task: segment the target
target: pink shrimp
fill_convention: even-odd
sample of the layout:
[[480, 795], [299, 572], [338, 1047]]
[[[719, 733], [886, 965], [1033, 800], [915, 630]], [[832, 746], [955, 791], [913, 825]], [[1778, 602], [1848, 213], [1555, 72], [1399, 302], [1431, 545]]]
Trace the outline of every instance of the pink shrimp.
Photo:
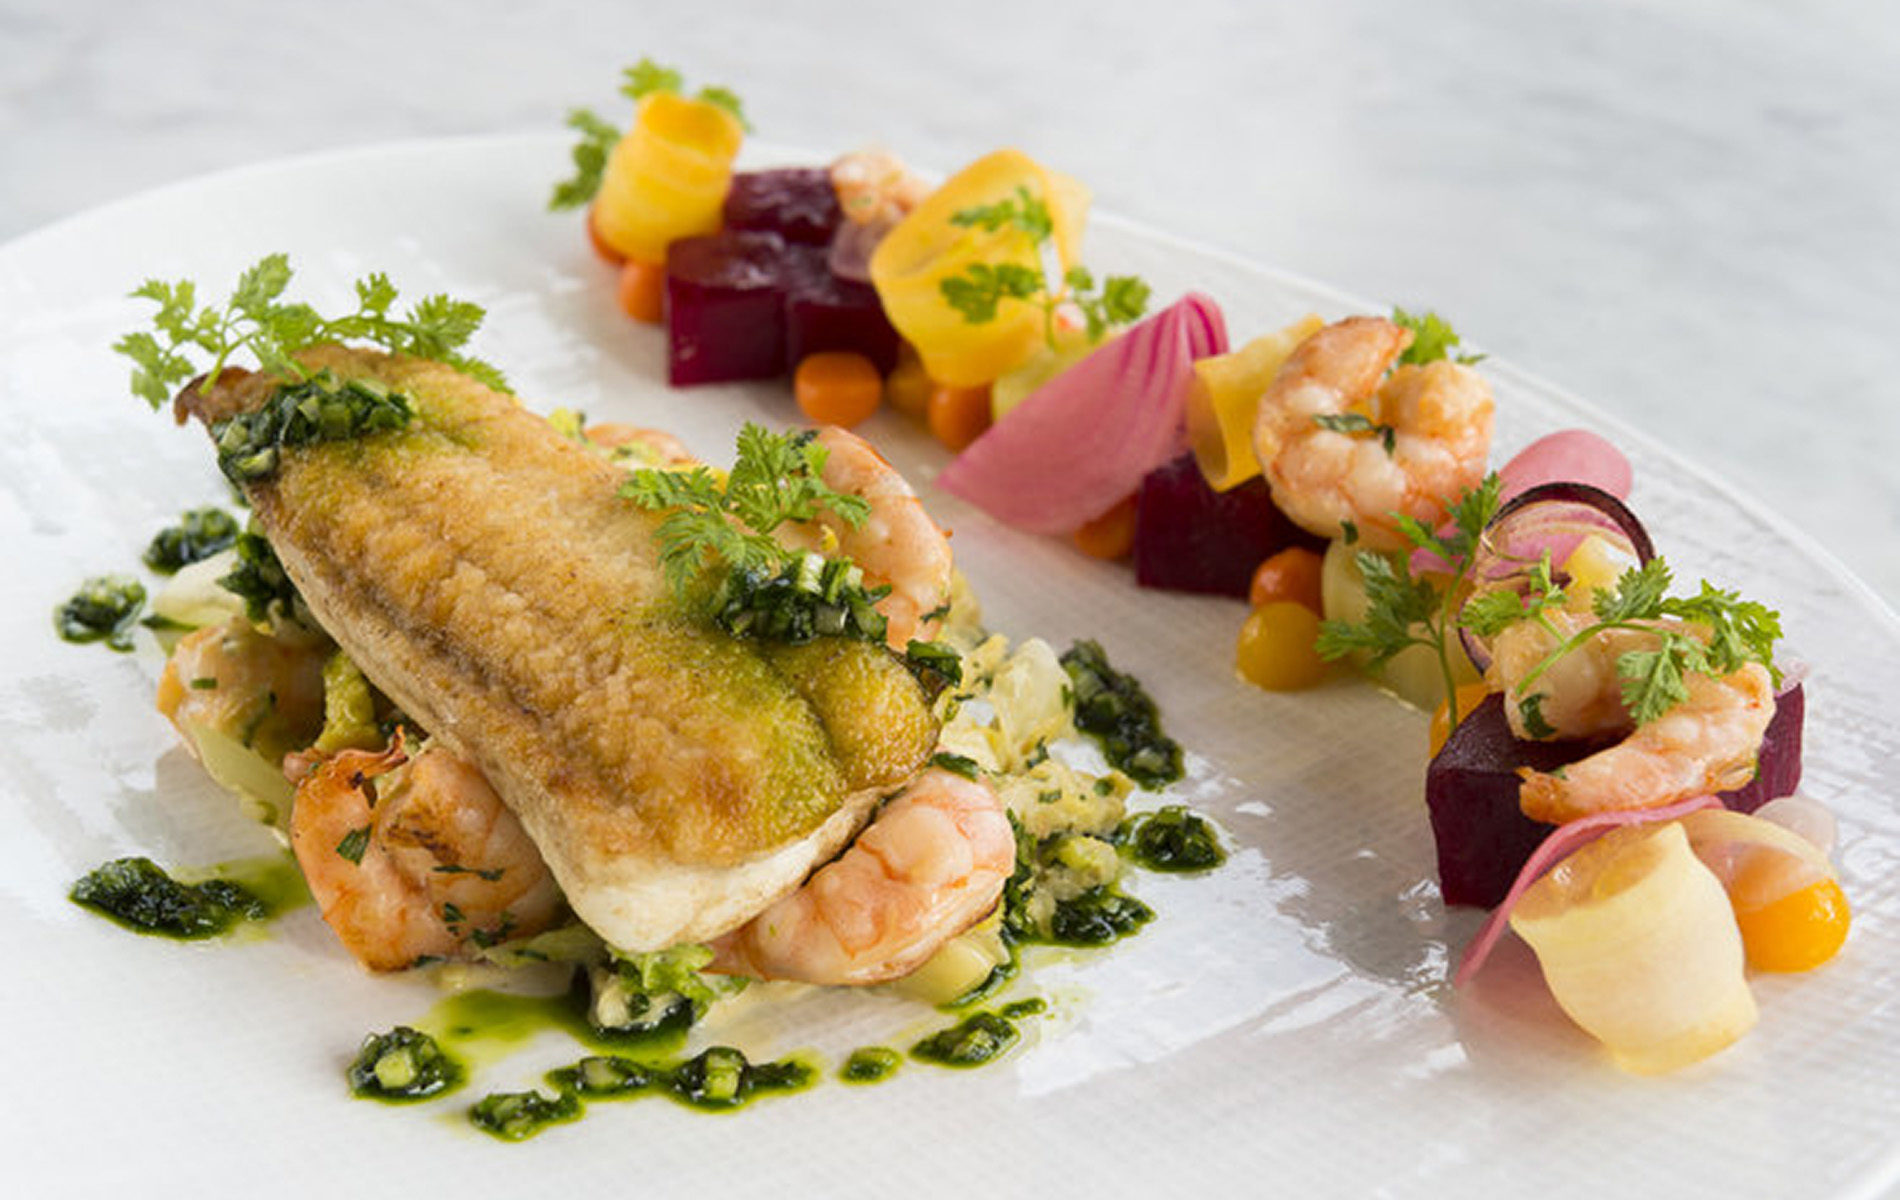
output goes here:
[[444, 748], [430, 743], [412, 757], [399, 741], [383, 751], [342, 751], [319, 762], [300, 782], [291, 814], [291, 846], [325, 920], [352, 954], [372, 970], [399, 970], [423, 960], [463, 956], [470, 948], [547, 928], [560, 907], [561, 896], [535, 845], [477, 769]]
[[989, 787], [937, 767], [926, 771], [886, 803], [850, 848], [795, 890], [740, 928], [715, 941], [713, 971], [765, 979], [786, 979], [826, 985], [869, 985], [898, 978], [918, 968], [944, 944], [993, 910], [1015, 865], [1015, 839], [1000, 800]]

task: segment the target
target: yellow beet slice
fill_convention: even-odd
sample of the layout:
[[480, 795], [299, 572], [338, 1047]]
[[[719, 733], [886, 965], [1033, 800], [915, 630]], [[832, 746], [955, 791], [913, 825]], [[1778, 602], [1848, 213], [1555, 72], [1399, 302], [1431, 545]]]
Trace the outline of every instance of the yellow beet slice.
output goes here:
[[953, 220], [958, 212], [1018, 199], [1022, 189], [1048, 207], [1057, 257], [1064, 271], [1077, 261], [1089, 196], [1080, 183], [1047, 169], [1020, 151], [1007, 149], [989, 154], [964, 168], [927, 197], [880, 242], [870, 261], [871, 280], [894, 327], [916, 348], [930, 379], [959, 388], [983, 385], [1027, 359], [1044, 334], [1044, 314], [1039, 307], [1023, 299], [1003, 298], [993, 319], [973, 323], [944, 298], [942, 283], [976, 265], [1013, 265], [1042, 273], [1043, 265], [1036, 241], [1022, 229], [1006, 224], [992, 230]]
[[611, 151], [592, 216], [600, 238], [626, 258], [648, 263], [662, 262], [670, 241], [718, 231], [734, 161], [744, 137], [743, 125], [730, 112], [716, 105], [669, 92], [655, 92], [641, 99], [633, 126]]
[[1283, 328], [1256, 338], [1231, 353], [1203, 358], [1194, 363], [1194, 382], [1188, 396], [1186, 420], [1190, 443], [1204, 477], [1216, 491], [1226, 491], [1262, 473], [1253, 446], [1252, 430], [1261, 397], [1293, 349], [1325, 325], [1321, 317], [1310, 314]]

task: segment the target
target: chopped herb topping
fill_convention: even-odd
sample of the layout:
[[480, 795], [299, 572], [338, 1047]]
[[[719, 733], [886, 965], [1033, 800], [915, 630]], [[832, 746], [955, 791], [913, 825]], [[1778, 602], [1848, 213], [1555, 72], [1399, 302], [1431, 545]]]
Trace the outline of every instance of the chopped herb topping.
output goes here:
[[465, 867], [458, 864], [440, 864], [431, 869], [434, 873], [445, 874], [469, 874], [488, 882], [495, 882], [502, 878], [506, 868], [494, 868], [478, 869]]
[[266, 539], [261, 535], [245, 532], [236, 539], [237, 562], [232, 571], [218, 579], [218, 585], [245, 601], [247, 618], [256, 624], [297, 620], [302, 607], [301, 598]]
[[335, 849], [338, 856], [356, 865], [360, 865], [369, 843], [372, 827], [362, 826], [350, 830], [341, 840]]
[[1153, 812], [1133, 815], [1124, 820], [1116, 831], [1116, 839], [1140, 865], [1152, 870], [1168, 872], [1190, 872], [1210, 869], [1223, 864], [1226, 856], [1210, 823], [1181, 805], [1169, 805]]
[[1074, 645], [1059, 658], [1074, 688], [1075, 721], [1078, 728], [1097, 739], [1110, 763], [1146, 788], [1158, 788], [1183, 777], [1181, 746], [1162, 732], [1156, 704], [1137, 680], [1112, 668], [1100, 643], [1084, 639]]
[[477, 1128], [502, 1140], [519, 1141], [532, 1137], [550, 1125], [575, 1120], [582, 1114], [582, 1103], [574, 1093], [562, 1091], [551, 1097], [534, 1090], [521, 1092], [489, 1094], [469, 1109], [469, 1120]]
[[1378, 435], [1388, 456], [1394, 454], [1396, 446], [1396, 429], [1389, 425], [1375, 423], [1367, 416], [1357, 413], [1344, 413], [1332, 414], [1322, 413], [1313, 415], [1313, 423], [1324, 429], [1342, 434], [1369, 433]]
[[873, 605], [888, 589], [865, 587], [861, 569], [848, 560], [787, 549], [770, 536], [782, 523], [811, 521], [824, 511], [856, 529], [869, 517], [869, 504], [861, 497], [833, 490], [822, 479], [828, 452], [812, 431], [777, 434], [749, 422], [738, 435], [735, 464], [723, 480], [705, 466], [686, 471], [643, 469], [631, 473], [620, 494], [642, 508], [666, 513], [658, 528], [662, 566], [675, 593], [687, 600], [706, 573], [723, 566], [706, 604], [714, 621], [733, 635], [799, 643], [824, 635], [882, 641], [887, 623]]
[[740, 1050], [725, 1046], [714, 1046], [678, 1066], [671, 1072], [669, 1083], [672, 1093], [686, 1104], [705, 1109], [728, 1109], [738, 1107], [757, 1094], [797, 1090], [808, 1085], [813, 1077], [813, 1070], [805, 1064], [790, 1059], [760, 1064], [752, 1064]]
[[971, 1068], [994, 1061], [1020, 1040], [1020, 1032], [1012, 1021], [998, 1014], [985, 1011], [973, 1013], [956, 1024], [929, 1036], [914, 1045], [909, 1053], [919, 1060], [957, 1068]]
[[268, 915], [268, 908], [256, 894], [237, 883], [216, 879], [196, 884], [180, 883], [147, 857], [126, 857], [108, 862], [76, 881], [69, 893], [70, 899], [138, 932], [195, 940], [219, 935], [241, 920], [261, 920]]
[[141, 557], [145, 565], [157, 573], [169, 575], [183, 567], [210, 557], [231, 546], [237, 538], [240, 528], [235, 518], [218, 508], [206, 507], [185, 512], [177, 525], [168, 527], [156, 534]]
[[576, 1094], [590, 1099], [626, 1096], [646, 1090], [661, 1079], [661, 1075], [641, 1064], [619, 1055], [596, 1055], [583, 1058], [572, 1066], [559, 1068], [548, 1073], [547, 1079], [559, 1092]]
[[480, 306], [441, 295], [425, 297], [400, 318], [389, 315], [399, 293], [385, 275], [376, 272], [356, 282], [357, 310], [337, 319], [324, 318], [308, 305], [281, 301], [294, 273], [285, 254], [268, 255], [243, 272], [224, 306], [199, 306], [194, 282], [149, 280], [131, 294], [158, 304], [152, 330], [127, 333], [112, 348], [132, 361], [131, 390], [157, 410], [184, 381], [202, 373], [209, 389], [234, 353], [246, 349], [266, 372], [296, 382], [310, 377], [295, 356], [309, 347], [330, 342], [367, 342], [399, 354], [443, 362], [496, 389], [507, 391], [506, 381], [496, 367], [459, 352], [486, 316]]
[[369, 379], [339, 380], [326, 370], [304, 380], [278, 388], [260, 408], [217, 422], [212, 429], [220, 468], [232, 483], [240, 485], [271, 477], [279, 469], [284, 449], [318, 443], [350, 440], [407, 426], [414, 412], [407, 398]]
[[875, 1046], [858, 1048], [849, 1055], [839, 1072], [839, 1078], [849, 1084], [865, 1084], [879, 1082], [890, 1077], [899, 1069], [903, 1058], [898, 1052], [886, 1047]]
[[146, 588], [136, 580], [122, 575], [103, 575], [87, 579], [73, 595], [53, 611], [54, 626], [59, 636], [67, 641], [80, 644], [103, 641], [110, 649], [128, 652], [132, 647], [132, 630], [147, 598]]
[[1153, 910], [1141, 901], [1120, 892], [1111, 886], [1102, 885], [1056, 903], [1048, 940], [1058, 945], [1097, 946], [1108, 944], [1133, 933], [1155, 917]]
[[387, 1033], [367, 1036], [345, 1074], [353, 1093], [359, 1097], [405, 1102], [425, 1099], [445, 1093], [460, 1085], [464, 1078], [463, 1067], [440, 1047], [434, 1038], [409, 1026], [397, 1026]]
[[1518, 707], [1523, 728], [1530, 738], [1540, 740], [1553, 738], [1557, 731], [1542, 714], [1542, 705], [1546, 697], [1544, 693], [1539, 692], [1527, 695], [1518, 700]]
[[966, 756], [945, 751], [934, 754], [929, 761], [931, 766], [943, 769], [973, 781], [978, 780], [980, 776], [980, 768], [976, 760]]

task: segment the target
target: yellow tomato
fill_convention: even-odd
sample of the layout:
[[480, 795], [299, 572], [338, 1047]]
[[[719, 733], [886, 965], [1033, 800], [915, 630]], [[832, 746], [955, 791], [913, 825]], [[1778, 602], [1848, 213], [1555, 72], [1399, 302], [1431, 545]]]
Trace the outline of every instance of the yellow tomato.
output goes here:
[[[1455, 727], [1450, 717], [1450, 701], [1442, 701], [1433, 713], [1429, 727], [1430, 753], [1434, 758], [1443, 747]], [[1489, 687], [1483, 682], [1461, 684], [1456, 688], [1455, 694], [1460, 724], [1489, 693]]]
[[655, 92], [641, 99], [632, 129], [611, 151], [592, 214], [597, 236], [621, 256], [654, 264], [663, 260], [670, 241], [715, 231], [721, 227], [723, 203], [730, 185], [733, 161], [743, 140], [744, 128], [734, 115], [718, 105], [668, 92]]
[[1048, 207], [1057, 256], [1064, 270], [1076, 263], [1088, 192], [1073, 180], [1046, 169], [1018, 150], [1000, 150], [975, 161], [939, 187], [883, 238], [870, 261], [871, 280], [894, 327], [917, 349], [928, 375], [940, 383], [960, 387], [984, 386], [1028, 357], [1044, 334], [1044, 312], [1023, 299], [1004, 298], [992, 319], [974, 323], [945, 299], [941, 285], [976, 265], [1016, 265], [1041, 274], [1043, 267], [1037, 243], [1026, 231], [1006, 222], [993, 229], [954, 221], [960, 211], [1017, 200], [1024, 191]]
[[1313, 650], [1321, 618], [1305, 605], [1290, 601], [1274, 601], [1254, 609], [1242, 627], [1236, 650], [1236, 665], [1243, 678], [1261, 688], [1273, 691], [1293, 691], [1313, 686], [1325, 679], [1330, 666]]
[[1761, 971], [1798, 972], [1812, 969], [1831, 959], [1844, 943], [1852, 920], [1847, 900], [1836, 879], [1825, 878], [1762, 907], [1746, 911], [1737, 910], [1736, 916], [1749, 966]]

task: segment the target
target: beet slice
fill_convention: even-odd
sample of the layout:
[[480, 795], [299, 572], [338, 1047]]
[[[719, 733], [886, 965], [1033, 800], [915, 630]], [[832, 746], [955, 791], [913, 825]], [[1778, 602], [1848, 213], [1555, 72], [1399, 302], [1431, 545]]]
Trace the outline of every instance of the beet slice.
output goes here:
[[668, 334], [668, 379], [673, 386], [778, 377], [786, 370], [785, 294], [789, 283], [786, 244], [775, 232], [728, 230], [717, 234], [676, 240], [667, 249], [666, 318]]
[[1258, 478], [1222, 493], [1209, 487], [1192, 453], [1181, 456], [1147, 474], [1139, 488], [1133, 557], [1139, 586], [1246, 598], [1255, 569], [1267, 557], [1294, 544], [1322, 550], [1325, 541], [1295, 526], [1273, 503], [1265, 479]]
[[[1611, 744], [1615, 740], [1520, 741], [1510, 731], [1502, 694], [1492, 693], [1457, 726], [1427, 770], [1426, 795], [1437, 851], [1441, 893], [1446, 904], [1491, 908], [1502, 901], [1529, 855], [1556, 827], [1526, 818], [1519, 806], [1519, 767], [1547, 772]], [[1732, 811], [1751, 812], [1770, 799], [1793, 792], [1799, 784], [1805, 704], [1803, 687], [1797, 684], [1777, 697], [1777, 708], [1764, 737], [1756, 778], [1744, 787], [1717, 796]]]
[[901, 339], [886, 316], [873, 286], [839, 277], [831, 270], [825, 248], [796, 245], [786, 247], [794, 262], [788, 273], [792, 279], [786, 299], [786, 368], [792, 370], [809, 355], [827, 350], [860, 353], [875, 365], [880, 374], [888, 374], [896, 364]]
[[789, 243], [828, 247], [843, 215], [827, 168], [784, 168], [734, 174], [724, 205], [723, 220], [725, 229], [773, 232]]

